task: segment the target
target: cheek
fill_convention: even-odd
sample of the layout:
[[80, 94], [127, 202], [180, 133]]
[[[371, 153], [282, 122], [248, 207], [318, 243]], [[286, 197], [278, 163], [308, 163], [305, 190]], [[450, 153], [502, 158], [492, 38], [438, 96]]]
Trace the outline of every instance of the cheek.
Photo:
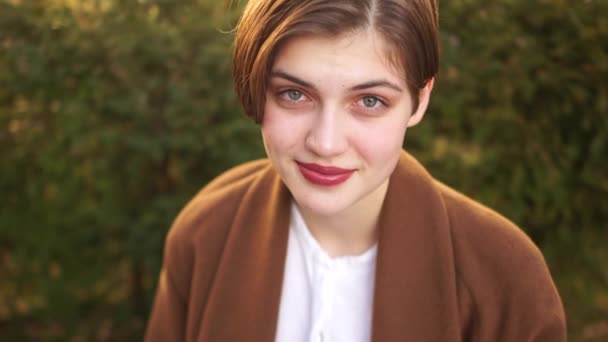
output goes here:
[[301, 140], [302, 130], [303, 125], [299, 124], [297, 120], [293, 116], [286, 113], [276, 106], [270, 103], [265, 106], [264, 118], [261, 127], [262, 135], [266, 149], [268, 153], [279, 153], [291, 150], [298, 145], [298, 141]]
[[398, 159], [402, 148], [406, 127], [404, 123], [391, 123], [393, 124], [380, 125], [371, 129], [368, 128], [366, 131], [356, 135], [357, 142], [356, 145], [360, 155], [370, 164], [382, 164], [386, 163], [387, 168], [394, 161]]

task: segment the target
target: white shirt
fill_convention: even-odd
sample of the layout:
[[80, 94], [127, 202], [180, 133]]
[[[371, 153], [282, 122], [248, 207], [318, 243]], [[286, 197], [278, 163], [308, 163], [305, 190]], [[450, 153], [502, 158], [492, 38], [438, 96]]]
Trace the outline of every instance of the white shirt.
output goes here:
[[374, 281], [377, 249], [376, 245], [360, 255], [331, 258], [321, 247], [310, 232], [295, 204], [292, 204], [289, 237], [275, 342], [368, 342], [371, 338], [371, 325]]

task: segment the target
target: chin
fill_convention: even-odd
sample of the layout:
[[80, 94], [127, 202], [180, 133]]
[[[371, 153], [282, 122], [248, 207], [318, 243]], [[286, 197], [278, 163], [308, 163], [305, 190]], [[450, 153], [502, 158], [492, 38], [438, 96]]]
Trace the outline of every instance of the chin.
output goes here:
[[327, 199], [320, 199], [316, 200], [305, 197], [306, 196], [301, 197], [294, 195], [294, 198], [296, 202], [300, 207], [317, 215], [322, 216], [333, 216], [345, 210], [349, 205], [341, 201], [337, 201], [334, 199], [329, 200]]
[[338, 214], [346, 210], [351, 207], [357, 202], [358, 198], [353, 198], [352, 194], [345, 193], [344, 191], [332, 191], [326, 192], [321, 189], [315, 189], [306, 184], [298, 184], [295, 188], [291, 188], [290, 190], [294, 199], [300, 207], [302, 207], [311, 212], [323, 216], [330, 216]]

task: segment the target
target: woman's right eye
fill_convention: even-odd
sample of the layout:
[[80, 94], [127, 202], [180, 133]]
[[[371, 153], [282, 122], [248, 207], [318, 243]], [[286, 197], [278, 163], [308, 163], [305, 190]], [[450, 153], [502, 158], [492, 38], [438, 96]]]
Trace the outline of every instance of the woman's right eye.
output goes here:
[[283, 90], [282, 95], [287, 99], [294, 102], [298, 102], [298, 101], [302, 100], [303, 96], [304, 96], [302, 92], [298, 90], [294, 89], [289, 89], [284, 91]]

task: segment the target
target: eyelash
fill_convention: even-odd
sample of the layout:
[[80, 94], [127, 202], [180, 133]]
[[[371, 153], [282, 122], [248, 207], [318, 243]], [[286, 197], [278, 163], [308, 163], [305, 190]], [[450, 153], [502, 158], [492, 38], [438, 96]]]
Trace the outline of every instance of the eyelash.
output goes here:
[[280, 99], [293, 103], [297, 103], [301, 101], [297, 100], [291, 100], [289, 97], [288, 93], [291, 92], [298, 92], [301, 96], [302, 97], [309, 97], [302, 91], [297, 89], [291, 88], [287, 89], [285, 89], [278, 92], [278, 95]]
[[[362, 104], [358, 104], [366, 98], [374, 98], [379, 103], [381, 107], [389, 108], [388, 102], [382, 98], [376, 95], [364, 94], [359, 96], [356, 102], [360, 108], [367, 112], [378, 112], [381, 108], [377, 107], [369, 108]], [[288, 88], [280, 90], [276, 93], [279, 100], [292, 104], [297, 104], [303, 102], [301, 99], [297, 100], [291, 100], [288, 95], [289, 92], [297, 92], [302, 96], [300, 97], [310, 98], [304, 91], [294, 88]]]
[[[357, 102], [362, 101], [367, 98], [372, 98], [376, 100], [380, 105], [384, 107], [388, 107], [388, 105], [386, 101], [380, 97], [375, 95], [366, 94], [366, 95], [361, 96]], [[370, 108], [363, 105], [363, 106], [365, 109], [369, 109], [371, 110], [375, 108]]]

